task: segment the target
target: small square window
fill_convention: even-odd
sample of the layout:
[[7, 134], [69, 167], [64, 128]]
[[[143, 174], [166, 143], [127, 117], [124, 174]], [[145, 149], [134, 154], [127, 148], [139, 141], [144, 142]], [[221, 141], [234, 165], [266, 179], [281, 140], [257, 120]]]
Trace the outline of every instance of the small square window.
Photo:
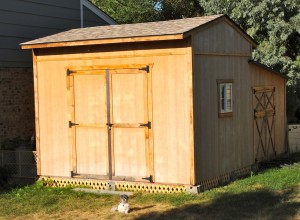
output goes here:
[[218, 92], [218, 113], [219, 117], [228, 117], [232, 116], [233, 108], [232, 92], [233, 88], [233, 80], [217, 80]]

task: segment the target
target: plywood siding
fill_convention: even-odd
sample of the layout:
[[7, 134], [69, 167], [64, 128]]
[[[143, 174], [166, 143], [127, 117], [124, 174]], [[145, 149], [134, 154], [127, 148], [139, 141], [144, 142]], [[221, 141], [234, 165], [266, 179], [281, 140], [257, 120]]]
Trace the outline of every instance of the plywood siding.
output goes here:
[[221, 19], [216, 24], [206, 26], [204, 30], [201, 30], [197, 33], [193, 35], [193, 49], [194, 53], [207, 54], [218, 54], [225, 55], [229, 54], [234, 55], [243, 55], [249, 56], [251, 53], [251, 44], [241, 33], [237, 31], [237, 28], [232, 26], [227, 20]]
[[[252, 99], [251, 86], [249, 81], [248, 68], [248, 59], [243, 57], [207, 56], [196, 56], [194, 59], [194, 104], [195, 126], [195, 145], [196, 171], [197, 181], [201, 181], [216, 177], [220, 175], [249, 165], [253, 163], [253, 122]], [[219, 118], [218, 113], [217, 79], [229, 79], [233, 80], [233, 114], [231, 117]]]
[[[81, 23], [80, 10], [80, 0], [68, 0], [60, 1], [56, 0], [54, 1], [40, 0], [28, 1], [22, 0], [6, 0], [0, 3], [0, 28], [1, 32], [0, 43], [0, 63], [2, 67], [31, 67], [32, 65], [31, 55], [26, 51], [21, 51], [19, 44], [30, 40], [49, 35], [74, 28], [80, 28]], [[103, 25], [107, 25], [107, 22], [97, 16], [84, 6], [83, 20], [84, 19], [84, 27]]]
[[[54, 64], [54, 62], [40, 63], [38, 61], [37, 66], [38, 77], [37, 75], [38, 93], [39, 115], [35, 116], [39, 119], [39, 137], [41, 173], [47, 175], [63, 176], [69, 174], [69, 156], [68, 141], [68, 125], [66, 121], [68, 114], [67, 107], [66, 80], [66, 75], [62, 65], [60, 64]], [[49, 82], [55, 82], [54, 85]]]
[[71, 168], [69, 166], [68, 137], [68, 116], [66, 90], [65, 79], [66, 81], [65, 67], [100, 66], [106, 66], [140, 64], [150, 64], [151, 68], [150, 73], [152, 77], [152, 107], [149, 111], [152, 115], [152, 123], [154, 154], [154, 174], [155, 182], [190, 184], [191, 135], [192, 129], [191, 114], [192, 114], [190, 101], [191, 93], [191, 86], [190, 49], [186, 49], [187, 42], [183, 41], [175, 41], [171, 42], [143, 43], [71, 48], [37, 50], [38, 74], [42, 76], [39, 79], [39, 97], [42, 101], [39, 115], [40, 121], [40, 139], [42, 167], [42, 175], [55, 175], [68, 176]]
[[[249, 79], [248, 60], [251, 56], [251, 43], [235, 28], [230, 25], [227, 21], [221, 21], [195, 34], [192, 39], [193, 51], [193, 66], [194, 106], [195, 146], [196, 178], [197, 184], [201, 181], [217, 177], [222, 174], [250, 165], [253, 161], [253, 136], [252, 103], [251, 87]], [[218, 113], [217, 79], [233, 80], [233, 114], [231, 117], [219, 118]]]

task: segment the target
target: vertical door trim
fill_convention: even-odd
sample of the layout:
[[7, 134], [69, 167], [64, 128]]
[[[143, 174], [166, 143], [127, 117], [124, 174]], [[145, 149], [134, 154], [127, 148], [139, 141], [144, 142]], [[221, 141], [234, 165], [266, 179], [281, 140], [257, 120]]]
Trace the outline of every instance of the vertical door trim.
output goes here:
[[[147, 129], [148, 131], [148, 158], [147, 169], [149, 173], [147, 173], [147, 175], [152, 176], [152, 181], [155, 182], [155, 178], [154, 161], [154, 157], [153, 130], [153, 126], [149, 129]], [[152, 126], [153, 124], [153, 111], [152, 92], [152, 66], [149, 66], [149, 70], [146, 74], [147, 80], [147, 97], [148, 104], [147, 106], [148, 108], [147, 112], [148, 116], [148, 121], [152, 123]]]
[[[70, 121], [74, 122], [75, 120], [75, 96], [74, 91], [75, 93], [74, 86], [74, 76], [70, 75], [69, 69], [67, 69], [67, 78], [66, 76], [67, 82], [67, 89], [68, 109], [68, 121]], [[68, 139], [69, 137], [69, 143], [70, 157], [71, 159], [70, 161], [71, 177], [73, 173], [77, 173], [77, 169], [76, 140], [76, 135], [75, 126], [71, 128], [69, 128]]]
[[112, 180], [113, 171], [112, 166], [112, 132], [111, 113], [111, 91], [111, 74], [109, 73], [109, 69], [106, 69], [106, 87], [107, 105], [107, 113], [108, 137], [108, 172], [109, 180]]

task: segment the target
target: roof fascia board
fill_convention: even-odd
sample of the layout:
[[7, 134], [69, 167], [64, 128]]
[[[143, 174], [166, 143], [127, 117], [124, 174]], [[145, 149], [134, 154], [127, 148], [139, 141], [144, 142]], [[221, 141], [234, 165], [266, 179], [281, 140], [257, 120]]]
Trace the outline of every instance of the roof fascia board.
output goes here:
[[100, 9], [97, 7], [92, 3], [88, 0], [80, 0], [80, 7], [81, 13], [80, 11], [81, 21], [81, 26], [83, 29], [83, 6], [84, 6], [94, 13], [96, 15], [108, 23], [108, 24], [113, 25], [117, 24], [117, 22], [115, 21], [109, 16]]
[[255, 48], [257, 47], [258, 43], [250, 36], [243, 30], [234, 22], [226, 15], [222, 15], [224, 16], [220, 16], [220, 17], [208, 22], [185, 33], [184, 34], [184, 38], [187, 37], [188, 37], [194, 34], [209, 28], [211, 25], [219, 23], [223, 21], [225, 22], [233, 28], [239, 33]]
[[177, 40], [182, 39], [183, 39], [183, 35], [181, 34], [174, 34], [176, 35], [152, 36], [139, 37], [121, 38], [110, 39], [92, 40], [76, 41], [62, 42], [50, 43], [34, 44], [30, 45], [30, 44], [21, 45], [22, 50], [23, 49], [35, 49], [42, 48], [61, 47], [78, 46], [93, 45], [104, 44], [125, 43], [139, 42], [152, 41]]

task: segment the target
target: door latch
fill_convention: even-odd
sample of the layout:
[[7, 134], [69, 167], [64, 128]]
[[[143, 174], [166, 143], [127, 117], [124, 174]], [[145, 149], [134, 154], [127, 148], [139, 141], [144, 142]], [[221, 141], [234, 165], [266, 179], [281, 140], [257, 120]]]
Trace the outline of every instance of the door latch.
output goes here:
[[80, 124], [73, 123], [72, 121], [69, 121], [69, 128], [73, 128], [71, 127], [75, 126]]
[[151, 129], [151, 123], [149, 120], [148, 123], [143, 124], [142, 122], [140, 125], [140, 127], [148, 127], [148, 129]]

